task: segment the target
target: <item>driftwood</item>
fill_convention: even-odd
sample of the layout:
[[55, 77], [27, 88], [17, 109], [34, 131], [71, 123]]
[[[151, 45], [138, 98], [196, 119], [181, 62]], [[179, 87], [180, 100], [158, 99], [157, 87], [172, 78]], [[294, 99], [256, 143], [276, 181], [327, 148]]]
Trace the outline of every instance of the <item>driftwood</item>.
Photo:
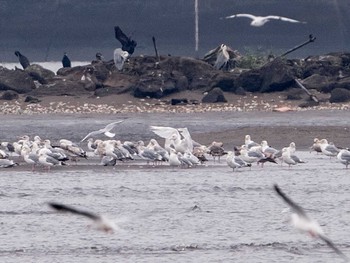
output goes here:
[[319, 103], [319, 101], [316, 96], [311, 94], [309, 90], [306, 90], [308, 89], [304, 86], [302, 84], [299, 80], [295, 78], [294, 80], [299, 87], [301, 88], [309, 95], [310, 99], [311, 99], [317, 103]]
[[282, 54], [281, 57], [283, 57], [292, 52], [306, 45], [315, 41], [316, 40], [316, 36], [315, 38], [311, 33], [309, 36], [309, 40], [289, 50]]

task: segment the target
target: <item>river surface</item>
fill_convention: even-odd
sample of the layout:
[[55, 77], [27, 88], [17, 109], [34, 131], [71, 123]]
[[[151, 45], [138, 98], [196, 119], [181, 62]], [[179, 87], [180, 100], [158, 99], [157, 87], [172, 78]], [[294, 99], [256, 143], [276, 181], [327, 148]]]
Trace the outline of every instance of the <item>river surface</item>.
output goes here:
[[[325, 231], [343, 252], [350, 255], [350, 205], [350, 175], [348, 170], [334, 159], [308, 152], [300, 152], [299, 156], [308, 162], [291, 168], [269, 163], [263, 168], [255, 166], [233, 172], [223, 161], [214, 164], [211, 159], [206, 166], [183, 169], [166, 167], [130, 166], [126, 169], [121, 165], [113, 167], [94, 167], [82, 169], [55, 167], [49, 172], [24, 170], [2, 169], [0, 179], [1, 186], [0, 195], [0, 256], [2, 262], [306, 262], [343, 262], [325, 243], [298, 232], [287, 223], [289, 212], [283, 212], [287, 206], [273, 191], [272, 185], [277, 182], [282, 190], [304, 207], [311, 216], [319, 221]], [[113, 234], [107, 234], [88, 228], [89, 220], [75, 215], [57, 214], [46, 205], [47, 201], [55, 201], [103, 214], [118, 224], [118, 230]]]
[[[201, 262], [303, 262], [344, 262], [323, 242], [299, 232], [289, 225], [287, 206], [274, 192], [272, 184], [277, 183], [286, 194], [306, 209], [307, 213], [318, 221], [340, 250], [350, 256], [350, 171], [335, 159], [305, 151], [296, 151], [307, 163], [290, 167], [267, 163], [264, 168], [255, 166], [234, 171], [225, 164], [224, 158], [219, 164], [211, 159], [204, 165], [188, 169], [174, 168], [165, 165], [154, 167], [145, 163], [118, 164], [113, 167], [103, 167], [91, 162], [53, 168], [49, 173], [40, 169], [31, 173], [29, 165], [0, 170], [0, 262], [44, 262]], [[13, 138], [26, 132], [32, 135], [42, 131], [41, 136], [60, 138], [64, 134], [67, 139], [78, 139], [92, 128], [115, 119], [116, 116], [92, 117], [60, 116], [2, 116], [2, 138]], [[90, 220], [74, 215], [57, 213], [48, 207], [47, 201], [55, 201], [102, 214], [116, 222], [118, 229], [114, 234], [106, 234], [88, 227]], [[187, 115], [149, 115], [148, 121], [164, 125], [174, 124], [188, 126], [192, 129], [214, 129], [210, 124], [215, 122], [209, 118], [194, 117], [191, 122]], [[265, 113], [265, 126], [272, 123], [309, 124], [307, 112], [298, 119], [294, 113], [283, 115], [273, 115]], [[258, 116], [247, 114], [218, 117], [214, 120], [235, 121], [235, 125], [244, 125], [258, 120]], [[313, 119], [316, 125], [346, 123], [337, 113], [323, 113]], [[145, 119], [139, 114], [127, 120], [137, 129], [129, 131], [131, 137], [145, 129]], [[79, 120], [80, 125], [75, 125], [75, 120]], [[122, 133], [127, 133], [124, 127]], [[345, 112], [343, 117], [350, 113]]]

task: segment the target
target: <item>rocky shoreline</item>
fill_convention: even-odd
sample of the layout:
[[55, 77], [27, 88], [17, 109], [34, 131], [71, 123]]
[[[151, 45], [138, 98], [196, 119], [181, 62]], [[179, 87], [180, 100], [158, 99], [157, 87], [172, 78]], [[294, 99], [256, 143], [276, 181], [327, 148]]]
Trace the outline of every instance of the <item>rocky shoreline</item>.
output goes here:
[[[350, 53], [332, 53], [322, 56], [317, 56], [304, 59], [294, 59], [276, 58], [257, 68], [247, 66], [247, 61], [239, 63], [242, 57], [232, 57], [230, 65], [235, 65], [228, 70], [218, 70], [208, 61], [185, 57], [160, 57], [159, 62], [156, 57], [148, 56], [131, 57], [120, 72], [115, 67], [113, 61], [93, 61], [87, 65], [60, 69], [55, 73], [36, 64], [32, 64], [24, 70], [19, 69], [11, 70], [0, 66], [0, 114], [42, 114], [65, 113], [105, 113], [110, 114], [134, 112], [169, 112], [244, 111], [296, 111], [329, 109], [344, 110], [349, 109], [350, 93]], [[305, 89], [299, 88], [298, 80]], [[244, 64], [245, 68], [238, 67]]]

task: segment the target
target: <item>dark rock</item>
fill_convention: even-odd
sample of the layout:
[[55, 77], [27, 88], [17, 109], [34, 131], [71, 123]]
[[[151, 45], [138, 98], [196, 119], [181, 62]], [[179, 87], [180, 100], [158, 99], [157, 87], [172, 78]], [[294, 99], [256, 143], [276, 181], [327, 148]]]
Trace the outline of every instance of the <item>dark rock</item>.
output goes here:
[[293, 88], [289, 90], [288, 89], [286, 96], [286, 100], [299, 100], [303, 99], [303, 96], [305, 92], [298, 88]]
[[339, 79], [338, 81], [334, 83], [334, 88], [340, 88], [350, 90], [350, 77], [346, 77], [346, 78]]
[[329, 100], [332, 103], [346, 102], [350, 101], [350, 91], [346, 89], [338, 88], [336, 88], [331, 91], [331, 96]]
[[241, 87], [240, 87], [236, 88], [236, 89], [234, 93], [237, 95], [245, 96], [246, 95], [246, 91]]
[[10, 70], [6, 68], [2, 67], [0, 67], [0, 90], [11, 90], [15, 91], [20, 94], [29, 92], [36, 88], [33, 80], [29, 75], [28, 73], [22, 70]]
[[8, 90], [4, 92], [0, 98], [0, 99], [5, 100], [11, 100], [18, 99], [19, 97], [18, 93], [12, 90]]
[[32, 96], [26, 96], [25, 100], [24, 101], [24, 102], [31, 103], [40, 103], [38, 102], [42, 101], [37, 98]]
[[330, 77], [317, 74], [314, 74], [302, 80], [301, 83], [308, 89], [315, 89], [319, 91], [324, 91], [330, 88], [328, 87], [334, 82]]
[[106, 87], [101, 87], [103, 88], [99, 88], [94, 91], [94, 96], [99, 97], [103, 97], [113, 94], [110, 92], [110, 88]]
[[311, 100], [304, 102], [298, 105], [299, 107], [304, 108], [318, 106], [319, 104], [319, 102], [316, 102], [312, 100]]
[[32, 80], [36, 80], [40, 83], [43, 84], [47, 84], [49, 80], [53, 78], [55, 75], [55, 73], [49, 70], [44, 68], [41, 66], [37, 64], [32, 64], [26, 68], [25, 71], [34, 79]]
[[229, 73], [224, 72], [222, 73], [217, 75], [213, 77], [213, 79], [210, 85], [210, 87], [217, 87], [221, 88], [221, 90], [228, 92], [235, 92], [236, 88], [235, 87], [235, 78], [237, 78], [235, 74]]
[[270, 92], [281, 91], [285, 90], [289, 88], [294, 84], [294, 80], [295, 76], [288, 65], [280, 58], [276, 58], [271, 62], [268, 63], [262, 67], [259, 70], [263, 80], [261, 84], [260, 92]]
[[188, 104], [188, 100], [185, 98], [181, 99], [177, 99], [173, 98], [170, 103], [171, 103], [171, 105], [186, 104]]
[[84, 84], [75, 81], [60, 79], [56, 79], [52, 82], [49, 83], [51, 84], [43, 85], [29, 93], [31, 94], [29, 95], [36, 96], [78, 96], [90, 94], [84, 87]]
[[174, 83], [170, 81], [163, 83], [160, 81], [157, 82], [151, 79], [147, 80], [144, 80], [137, 83], [133, 89], [133, 93], [135, 97], [143, 98], [144, 97], [156, 98], [158, 99], [170, 94], [178, 91]]
[[205, 103], [214, 103], [223, 102], [227, 102], [227, 101], [224, 95], [222, 90], [219, 88], [215, 88], [210, 91], [202, 98], [202, 102]]
[[133, 88], [138, 81], [140, 79], [136, 76], [129, 76], [125, 74], [115, 71], [109, 76], [107, 80], [103, 82], [103, 86], [109, 90], [110, 94], [120, 94], [128, 92], [131, 92]]
[[257, 92], [260, 90], [263, 80], [259, 70], [251, 70], [244, 72], [237, 78], [236, 83], [237, 86], [242, 88], [246, 91], [251, 92]]

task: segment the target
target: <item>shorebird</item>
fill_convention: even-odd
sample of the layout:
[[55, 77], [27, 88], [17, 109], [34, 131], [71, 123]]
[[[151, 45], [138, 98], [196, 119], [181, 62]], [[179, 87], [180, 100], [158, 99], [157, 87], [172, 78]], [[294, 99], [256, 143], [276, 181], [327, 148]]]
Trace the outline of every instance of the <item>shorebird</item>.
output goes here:
[[256, 27], [260, 27], [264, 25], [271, 20], [279, 20], [287, 22], [296, 23], [307, 23], [305, 22], [304, 22], [289, 18], [285, 17], [272, 15], [266, 16], [257, 16], [250, 14], [235, 14], [224, 18], [229, 19], [239, 17], [244, 17], [249, 18], [252, 20], [250, 24], [252, 26]]
[[68, 212], [74, 214], [81, 215], [93, 220], [95, 229], [98, 230], [103, 231], [107, 233], [113, 233], [116, 229], [116, 227], [114, 223], [102, 216], [94, 213], [74, 208], [74, 207], [58, 203], [53, 202], [49, 202], [48, 204], [49, 206], [57, 211], [62, 212]]
[[324, 233], [321, 227], [316, 220], [313, 219], [308, 216], [302, 207], [298, 205], [294, 202], [287, 196], [281, 190], [277, 184], [275, 184], [274, 189], [279, 196], [288, 204], [293, 211], [291, 215], [291, 222], [294, 227], [303, 232], [309, 233], [312, 237], [321, 239], [322, 240], [339, 255], [345, 260], [349, 260], [347, 256], [340, 251], [335, 245]]
[[82, 142], [88, 138], [99, 134], [103, 134], [110, 138], [114, 137], [115, 135], [115, 133], [111, 133], [110, 131], [118, 124], [124, 121], [125, 120], [123, 120], [119, 121], [113, 122], [107, 125], [103, 128], [96, 131], [93, 131], [86, 135], [81, 141]]

